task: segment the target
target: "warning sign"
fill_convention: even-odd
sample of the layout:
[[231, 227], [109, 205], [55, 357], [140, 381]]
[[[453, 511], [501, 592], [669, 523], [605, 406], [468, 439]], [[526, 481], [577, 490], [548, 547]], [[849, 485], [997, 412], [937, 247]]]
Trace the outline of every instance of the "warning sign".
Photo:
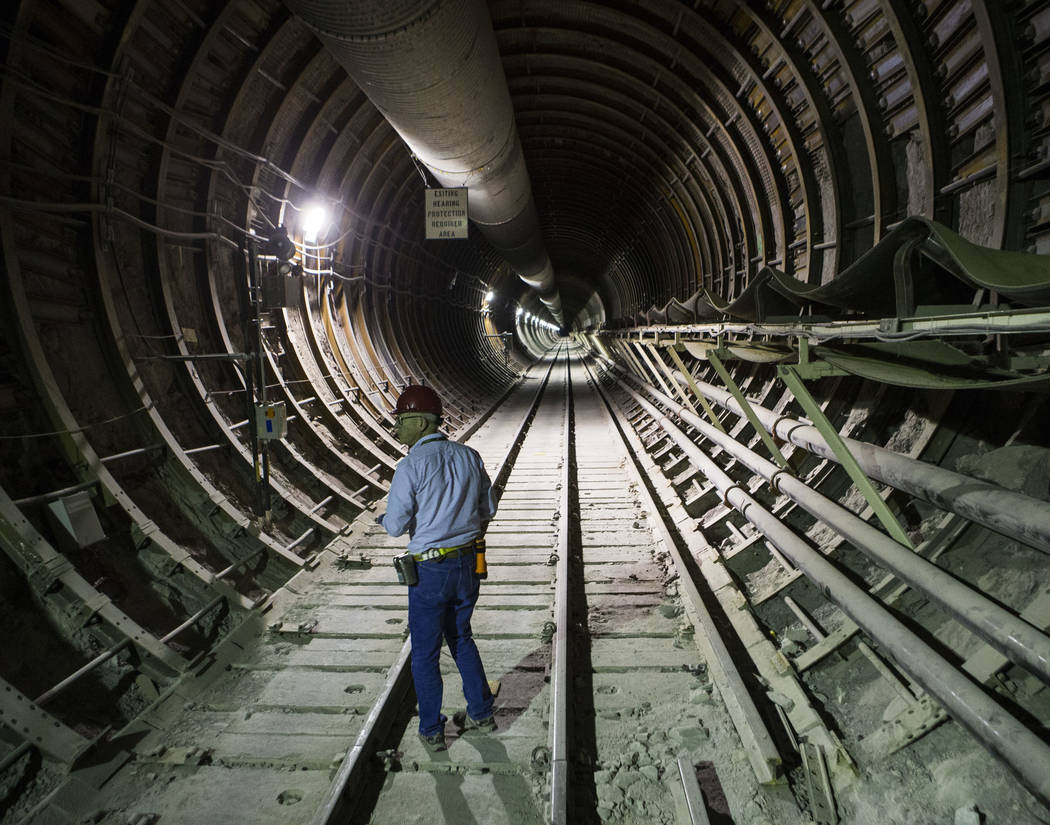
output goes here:
[[425, 239], [464, 239], [468, 237], [468, 198], [466, 186], [457, 188], [429, 188], [425, 190], [425, 210], [426, 214]]

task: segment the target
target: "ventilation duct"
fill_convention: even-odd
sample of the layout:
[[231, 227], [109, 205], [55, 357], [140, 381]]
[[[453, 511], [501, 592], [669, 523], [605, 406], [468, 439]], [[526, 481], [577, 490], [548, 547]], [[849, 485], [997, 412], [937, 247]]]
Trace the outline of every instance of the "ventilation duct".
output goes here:
[[513, 110], [487, 6], [480, 0], [371, 0], [350, 3], [338, 0], [286, 0], [286, 4], [311, 28], [442, 186], [469, 188], [469, 215], [491, 244], [538, 295], [559, 324], [564, 324], [560, 297], [541, 233]]

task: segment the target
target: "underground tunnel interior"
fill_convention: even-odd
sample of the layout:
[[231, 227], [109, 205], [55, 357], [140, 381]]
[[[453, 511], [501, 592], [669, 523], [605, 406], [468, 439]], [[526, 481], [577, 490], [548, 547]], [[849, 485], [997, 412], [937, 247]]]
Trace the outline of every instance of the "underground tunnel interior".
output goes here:
[[[604, 449], [585, 429], [600, 418], [640, 452], [625, 461], [668, 529], [660, 552], [672, 580], [696, 574], [699, 601], [679, 608], [708, 667], [715, 655], [704, 634], [722, 635], [742, 693], [775, 741], [777, 769], [750, 773], [746, 727], [732, 711], [693, 756], [707, 806], [725, 785], [721, 823], [1050, 823], [1050, 455], [1046, 434], [1050, 328], [1050, 3], [1043, 0], [611, 0], [369, 0], [22, 0], [4, 8], [0, 102], [0, 412], [0, 615], [7, 638], [0, 661], [0, 823], [200, 821], [171, 812], [133, 814], [133, 796], [107, 803], [106, 786], [176, 770], [225, 768], [217, 755], [139, 742], [180, 725], [169, 712], [272, 628], [304, 584], [353, 567], [404, 449], [392, 435], [392, 406], [405, 386], [425, 382], [441, 394], [449, 437], [484, 439], [527, 392], [576, 394], [574, 467]], [[668, 822], [621, 791], [614, 805], [590, 778], [594, 810], [560, 821]], [[268, 822], [315, 821], [285, 795]], [[208, 821], [231, 823], [219, 780]], [[610, 767], [577, 758], [573, 770], [608, 778]], [[330, 758], [301, 768], [327, 787]], [[813, 565], [791, 555], [796, 541], [818, 550]], [[731, 675], [722, 674], [714, 690], [731, 707]], [[673, 785], [672, 770], [656, 761], [653, 775]]]

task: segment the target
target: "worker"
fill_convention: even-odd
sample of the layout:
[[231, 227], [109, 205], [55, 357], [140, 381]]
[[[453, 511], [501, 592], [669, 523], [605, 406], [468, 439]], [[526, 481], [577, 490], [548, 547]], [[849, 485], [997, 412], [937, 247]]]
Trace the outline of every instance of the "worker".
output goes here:
[[439, 663], [443, 637], [461, 675], [467, 710], [452, 717], [463, 732], [491, 732], [497, 728], [493, 713], [494, 701], [471, 630], [471, 617], [478, 598], [480, 581], [476, 566], [476, 542], [482, 539], [495, 510], [495, 502], [483, 461], [474, 449], [447, 439], [438, 429], [442, 414], [442, 403], [433, 388], [410, 384], [399, 396], [395, 409], [397, 438], [411, 449], [397, 466], [389, 491], [387, 509], [377, 520], [392, 537], [411, 533], [407, 549], [419, 580], [408, 591], [412, 673], [418, 702], [420, 739], [430, 753], [446, 749], [444, 728], [448, 718], [441, 713], [443, 686]]

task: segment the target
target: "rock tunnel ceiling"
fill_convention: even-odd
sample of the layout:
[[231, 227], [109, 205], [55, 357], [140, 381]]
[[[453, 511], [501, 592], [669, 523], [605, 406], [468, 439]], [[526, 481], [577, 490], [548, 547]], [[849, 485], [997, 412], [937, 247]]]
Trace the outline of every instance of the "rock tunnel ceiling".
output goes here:
[[[0, 306], [0, 586], [9, 623], [45, 654], [14, 653], [0, 669], [5, 688], [38, 696], [105, 650], [122, 663], [56, 710], [62, 731], [46, 745], [36, 780], [16, 729], [0, 728], [0, 822], [18, 822], [56, 786], [71, 754], [134, 721], [195, 657], [218, 648], [242, 622], [343, 536], [384, 496], [403, 449], [390, 433], [390, 409], [403, 386], [425, 381], [444, 398], [448, 432], [466, 439], [543, 357], [566, 340], [632, 403], [724, 418], [734, 401], [703, 396], [737, 388], [771, 411], [772, 451], [795, 441], [781, 426], [808, 381], [833, 427], [914, 458], [1047, 500], [1045, 391], [1050, 293], [1050, 3], [977, 0], [502, 2], [370, 3], [26, 0], [4, 9], [0, 160], [4, 291]], [[983, 581], [991, 595], [1039, 629], [1047, 628], [1045, 536], [987, 517], [988, 539], [968, 537], [952, 575]], [[424, 190], [463, 185], [473, 194], [469, 240], [424, 240]], [[1005, 661], [988, 683], [1047, 740], [1044, 684]], [[914, 543], [944, 539], [959, 523], [935, 524], [948, 499], [913, 491], [893, 508]], [[256, 431], [253, 400], [283, 403], [290, 437], [265, 445]], [[1016, 788], [1002, 795], [998, 822], [1050, 822], [1046, 809]], [[822, 469], [815, 484], [859, 513], [866, 505], [841, 470]], [[686, 481], [680, 491], [690, 516], [715, 486]], [[858, 795], [847, 821], [867, 822], [877, 795]], [[699, 519], [713, 546], [745, 538]], [[755, 608], [769, 632], [795, 619]], [[767, 577], [762, 565], [730, 572], [747, 583]], [[797, 528], [830, 551], [829, 529]], [[829, 724], [847, 739], [860, 712]], [[985, 763], [968, 750], [962, 758], [977, 777]], [[936, 804], [963, 807], [955, 788]], [[326, 210], [318, 228], [306, 224], [316, 205]], [[739, 425], [742, 442], [766, 430]]]

